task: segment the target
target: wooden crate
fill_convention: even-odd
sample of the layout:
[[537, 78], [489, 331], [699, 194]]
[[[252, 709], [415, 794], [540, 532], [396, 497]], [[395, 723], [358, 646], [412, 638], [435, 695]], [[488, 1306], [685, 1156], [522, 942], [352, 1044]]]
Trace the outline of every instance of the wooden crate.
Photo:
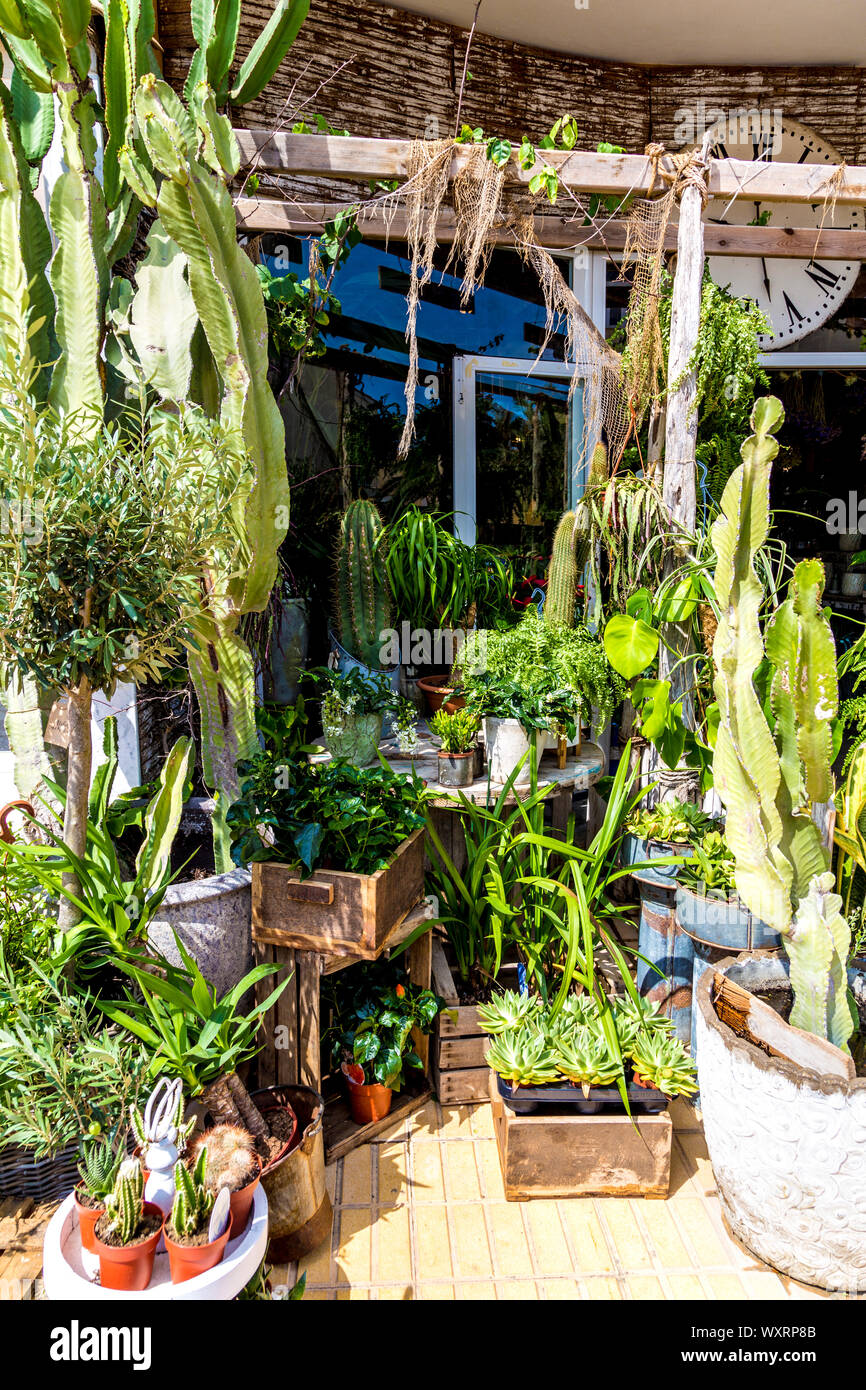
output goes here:
[[301, 880], [294, 869], [277, 862], [252, 863], [252, 937], [256, 942], [335, 955], [350, 955], [358, 959], [376, 959], [396, 926], [423, 897], [424, 830], [422, 826], [403, 842], [387, 866], [371, 876], [321, 868], [306, 880]]
[[672, 1134], [672, 1121], [667, 1113], [634, 1117], [633, 1121], [626, 1114], [604, 1115], [516, 1115], [499, 1096], [494, 1072], [489, 1073], [489, 1091], [507, 1201], [524, 1200], [535, 1197], [556, 1198], [587, 1196], [640, 1196], [650, 1198], [666, 1198], [669, 1190]]
[[439, 1016], [434, 1030], [431, 1065], [433, 1084], [441, 1104], [446, 1105], [485, 1102], [489, 1099], [488, 1083], [489, 1071], [484, 1059], [489, 1045], [489, 1036], [482, 1032], [477, 1020], [477, 1007], [473, 1005], [459, 1005], [457, 991], [441, 942], [434, 939], [432, 946], [432, 987], [446, 1002], [449, 1011]]

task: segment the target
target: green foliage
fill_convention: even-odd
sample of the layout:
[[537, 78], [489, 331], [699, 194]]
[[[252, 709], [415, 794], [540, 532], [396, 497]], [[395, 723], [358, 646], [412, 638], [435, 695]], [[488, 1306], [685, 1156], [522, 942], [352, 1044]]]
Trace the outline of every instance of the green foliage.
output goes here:
[[361, 769], [339, 760], [312, 764], [304, 759], [290, 765], [277, 759], [267, 750], [250, 763], [241, 766], [241, 796], [228, 813], [234, 863], [245, 865], [255, 860], [277, 860], [297, 867], [302, 877], [309, 877], [322, 862], [341, 870], [370, 875], [387, 866], [400, 844], [423, 824], [424, 786], [418, 778], [394, 774], [388, 767]]
[[370, 668], [381, 667], [380, 653], [385, 637], [385, 630], [391, 627], [390, 603], [382, 557], [378, 550], [378, 541], [382, 531], [382, 520], [375, 505], [365, 500], [356, 500], [350, 504], [342, 517], [336, 559], [335, 587], [336, 591], [336, 624], [342, 645], [350, 654]]
[[115, 1142], [115, 1137], [103, 1134], [83, 1138], [80, 1145], [81, 1160], [78, 1165], [82, 1188], [98, 1204], [102, 1204], [114, 1186], [120, 1165], [124, 1158], [123, 1146]]
[[695, 845], [706, 831], [712, 832], [714, 820], [693, 803], [676, 800], [660, 801], [650, 808], [641, 808], [629, 818], [627, 829], [633, 834], [643, 839], [661, 841], [667, 843], [683, 843]]
[[423, 1064], [414, 1049], [411, 1033], [414, 1028], [423, 1034], [430, 1033], [444, 1002], [438, 996], [411, 983], [403, 970], [393, 962], [361, 963], [350, 971], [339, 972], [323, 980], [323, 997], [333, 1014], [326, 1035], [330, 1042], [332, 1064], [338, 1067], [343, 1060], [364, 1067], [364, 1084], [379, 1083], [399, 1092], [406, 1083], [406, 1070], [423, 1071]]
[[545, 605], [545, 616], [549, 621], [560, 623], [569, 628], [574, 626], [575, 608], [577, 597], [577, 587], [581, 577], [577, 554], [575, 523], [575, 512], [565, 512], [558, 523], [554, 538]]
[[408, 622], [412, 628], [429, 630], [459, 626], [474, 599], [477, 567], [473, 548], [465, 545], [445, 525], [448, 517], [413, 506], [384, 529], [379, 541], [388, 583], [398, 617]]
[[114, 1185], [105, 1202], [105, 1215], [101, 1219], [100, 1230], [103, 1235], [110, 1232], [116, 1236], [120, 1245], [129, 1245], [139, 1234], [144, 1215], [144, 1179], [140, 1161], [136, 1158], [124, 1160], [119, 1167]]
[[692, 845], [692, 854], [678, 873], [678, 882], [702, 894], [709, 893], [727, 899], [735, 893], [735, 861], [722, 833], [718, 831], [709, 831]]
[[62, 976], [54, 976], [36, 962], [30, 967], [30, 978], [22, 981], [0, 957], [0, 1144], [18, 1144], [32, 1150], [35, 1158], [51, 1156], [76, 1143], [96, 1123], [106, 1132], [123, 1126], [126, 1109], [136, 1097], [144, 1080], [147, 1058], [141, 1043], [122, 1032], [94, 1021], [90, 997], [73, 989]]
[[215, 1201], [215, 1193], [206, 1183], [207, 1148], [205, 1144], [199, 1150], [193, 1169], [188, 1168], [184, 1162], [178, 1160], [174, 1170], [175, 1192], [170, 1219], [171, 1235], [178, 1238], [188, 1238], [199, 1234], [205, 1230]]
[[262, 1001], [246, 1014], [239, 1011], [242, 998], [254, 985], [280, 968], [260, 963], [220, 999], [176, 935], [175, 942], [183, 968], [174, 967], [162, 956], [146, 968], [119, 961], [117, 966], [134, 981], [136, 988], [122, 1003], [97, 999], [96, 1004], [111, 1020], [146, 1045], [148, 1077], [180, 1078], [189, 1096], [199, 1095], [206, 1086], [230, 1073], [258, 1052], [257, 1039], [263, 1014], [275, 1003], [291, 978], [290, 974]]
[[309, 676], [323, 692], [323, 725], [327, 722], [339, 723], [344, 718], [396, 711], [398, 697], [393, 688], [389, 677], [377, 671], [363, 672], [356, 666], [345, 672], [329, 668], [318, 668], [309, 672]]
[[[279, 359], [291, 359], [296, 372], [299, 357], [314, 359], [323, 355], [327, 346], [325, 334], [333, 316], [342, 313], [340, 301], [332, 292], [333, 277], [344, 264], [350, 252], [362, 239], [354, 213], [347, 209], [326, 225], [321, 235], [312, 241], [308, 275], [300, 277], [293, 272], [277, 275], [261, 262], [256, 267], [266, 307], [271, 354]], [[303, 133], [296, 124], [292, 131]]]
[[457, 710], [450, 715], [443, 707], [432, 716], [429, 725], [431, 732], [440, 738], [442, 751], [452, 753], [461, 753], [470, 751], [474, 746], [478, 730], [478, 720], [474, 712], [467, 708]]

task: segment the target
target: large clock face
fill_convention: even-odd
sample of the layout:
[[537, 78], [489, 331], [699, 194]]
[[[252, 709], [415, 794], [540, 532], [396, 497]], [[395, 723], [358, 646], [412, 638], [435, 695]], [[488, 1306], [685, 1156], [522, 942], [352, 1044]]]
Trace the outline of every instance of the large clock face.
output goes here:
[[[763, 351], [773, 351], [797, 341], [818, 328], [838, 309], [853, 288], [860, 269], [860, 262], [821, 259], [819, 248], [817, 258], [808, 260], [766, 257], [710, 256], [708, 265], [713, 279], [739, 298], [754, 300], [770, 322], [774, 336], [760, 335], [759, 342]], [[770, 111], [737, 113], [711, 127], [711, 154], [716, 157], [784, 163], [817, 163], [831, 165], [841, 163], [839, 152], [804, 126]], [[768, 225], [772, 227], [820, 227], [823, 214], [826, 228], [863, 230], [866, 220], [863, 209], [839, 205], [833, 218], [821, 201], [811, 205], [749, 200], [747, 185], [733, 203], [714, 198], [707, 206], [706, 221], [724, 225]]]

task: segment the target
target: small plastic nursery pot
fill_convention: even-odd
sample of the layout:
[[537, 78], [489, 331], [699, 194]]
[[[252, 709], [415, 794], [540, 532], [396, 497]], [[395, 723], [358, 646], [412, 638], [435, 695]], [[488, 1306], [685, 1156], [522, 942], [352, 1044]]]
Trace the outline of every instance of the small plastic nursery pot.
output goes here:
[[474, 748], [467, 751], [456, 753], [452, 752], [438, 751], [438, 778], [440, 785], [452, 787], [465, 787], [470, 786], [475, 778], [476, 757]]
[[234, 1224], [233, 1218], [230, 1213], [228, 1224], [222, 1234], [214, 1241], [201, 1245], [189, 1245], [180, 1243], [171, 1237], [167, 1224], [164, 1230], [165, 1243], [169, 1258], [171, 1280], [173, 1284], [180, 1284], [213, 1268], [222, 1261], [226, 1246], [231, 1236]]
[[128, 1292], [140, 1292], [147, 1288], [151, 1279], [156, 1251], [164, 1226], [164, 1214], [156, 1204], [145, 1201], [143, 1205], [144, 1213], [159, 1217], [159, 1227], [144, 1240], [125, 1246], [111, 1246], [104, 1243], [94, 1229], [94, 1252], [99, 1256], [100, 1282], [103, 1288]]
[[393, 1090], [379, 1083], [363, 1084], [363, 1068], [354, 1064], [343, 1063], [341, 1068], [347, 1080], [351, 1113], [355, 1123], [362, 1125], [381, 1120], [390, 1113], [393, 1097]]
[[[242, 1188], [235, 1191], [230, 1191], [230, 1207], [233, 1231], [238, 1235], [246, 1229], [256, 1190], [261, 1180], [262, 1162], [256, 1154], [257, 1172], [254, 1178]], [[291, 1138], [282, 1152], [287, 1152]], [[296, 1122], [292, 1135], [293, 1140], [297, 1126]]]
[[94, 1238], [94, 1229], [97, 1222], [105, 1211], [104, 1205], [97, 1207], [90, 1207], [83, 1204], [79, 1198], [79, 1190], [83, 1184], [78, 1184], [73, 1192], [74, 1203], [80, 1230], [82, 1248], [93, 1254], [97, 1253]]

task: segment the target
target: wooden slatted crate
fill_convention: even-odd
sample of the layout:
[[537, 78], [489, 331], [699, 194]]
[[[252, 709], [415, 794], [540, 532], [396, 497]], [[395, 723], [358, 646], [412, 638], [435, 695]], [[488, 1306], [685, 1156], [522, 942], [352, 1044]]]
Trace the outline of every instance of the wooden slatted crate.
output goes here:
[[490, 1038], [479, 1028], [476, 1005], [460, 1005], [452, 974], [441, 943], [434, 939], [432, 947], [432, 982], [434, 990], [446, 1001], [447, 1011], [439, 1015], [433, 1037], [432, 1060], [432, 1080], [442, 1105], [486, 1102], [489, 1098], [488, 1086], [489, 1070], [484, 1060]]

